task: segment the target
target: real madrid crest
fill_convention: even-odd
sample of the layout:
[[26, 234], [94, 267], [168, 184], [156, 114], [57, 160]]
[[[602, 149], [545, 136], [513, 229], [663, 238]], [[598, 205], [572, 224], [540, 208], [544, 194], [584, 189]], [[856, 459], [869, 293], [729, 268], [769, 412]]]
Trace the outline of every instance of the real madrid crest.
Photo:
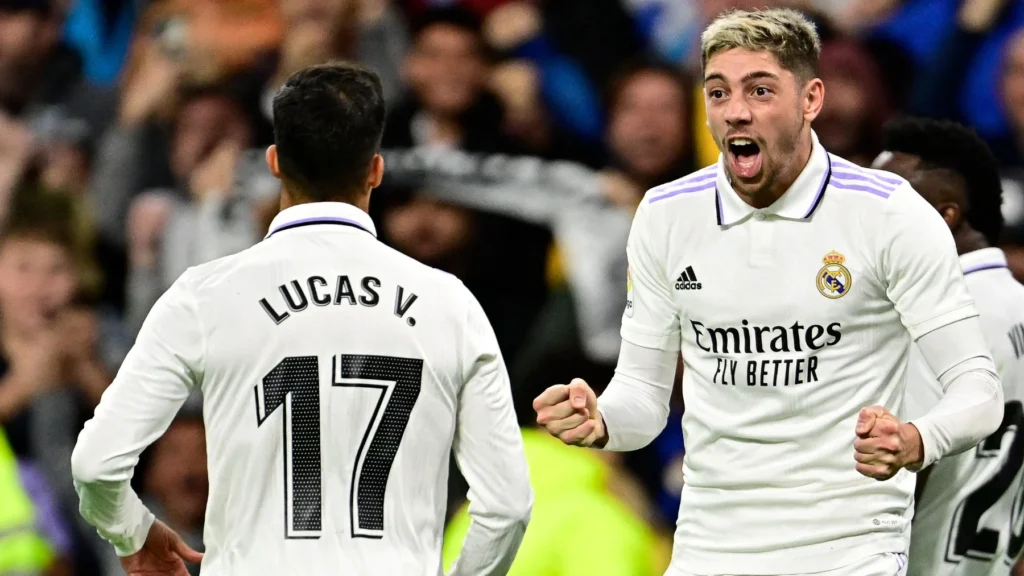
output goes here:
[[841, 254], [833, 250], [823, 258], [824, 265], [817, 274], [816, 285], [819, 292], [827, 298], [836, 299], [846, 295], [852, 287], [852, 277], [849, 271], [844, 265], [845, 257]]

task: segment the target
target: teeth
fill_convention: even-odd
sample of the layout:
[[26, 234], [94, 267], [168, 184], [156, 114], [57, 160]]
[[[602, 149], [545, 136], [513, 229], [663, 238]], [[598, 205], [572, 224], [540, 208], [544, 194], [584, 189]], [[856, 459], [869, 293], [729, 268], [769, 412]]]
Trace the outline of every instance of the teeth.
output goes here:
[[736, 138], [731, 141], [732, 144], [741, 146], [755, 144], [752, 140], [744, 138]]

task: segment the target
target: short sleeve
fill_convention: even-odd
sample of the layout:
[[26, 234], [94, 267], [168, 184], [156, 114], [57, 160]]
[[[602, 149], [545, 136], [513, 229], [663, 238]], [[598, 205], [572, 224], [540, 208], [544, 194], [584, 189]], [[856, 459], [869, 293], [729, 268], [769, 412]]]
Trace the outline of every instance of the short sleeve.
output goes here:
[[909, 186], [905, 185], [892, 196], [890, 208], [882, 222], [878, 237], [882, 243], [882, 274], [889, 297], [905, 326], [914, 340], [938, 328], [978, 314], [965, 283], [952, 235], [941, 216]]
[[621, 335], [624, 340], [644, 348], [679, 351], [680, 341], [678, 311], [664, 273], [664, 254], [657, 249], [658, 243], [651, 241], [651, 236], [655, 234], [650, 221], [648, 204], [644, 202], [636, 212], [627, 243], [627, 300], [621, 328]]

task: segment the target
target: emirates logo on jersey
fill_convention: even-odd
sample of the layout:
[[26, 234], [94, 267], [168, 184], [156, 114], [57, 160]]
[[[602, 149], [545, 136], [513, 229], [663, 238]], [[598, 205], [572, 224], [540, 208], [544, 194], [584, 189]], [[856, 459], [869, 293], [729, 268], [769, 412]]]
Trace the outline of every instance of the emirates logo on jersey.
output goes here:
[[[694, 342], [699, 349], [716, 357], [717, 364], [712, 381], [724, 385], [739, 385], [769, 387], [789, 386], [817, 382], [819, 358], [816, 352], [840, 343], [842, 336], [841, 323], [833, 322], [825, 326], [817, 324], [802, 324], [798, 321], [789, 326], [764, 326], [754, 325], [744, 319], [739, 326], [714, 327], [695, 320], [690, 321]], [[738, 356], [755, 356], [752, 358], [742, 358]]]

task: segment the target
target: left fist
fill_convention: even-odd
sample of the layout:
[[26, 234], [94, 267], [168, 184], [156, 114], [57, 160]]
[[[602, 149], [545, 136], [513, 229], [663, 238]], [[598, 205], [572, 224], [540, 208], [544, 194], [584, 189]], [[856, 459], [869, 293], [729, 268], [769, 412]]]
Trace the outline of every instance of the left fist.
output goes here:
[[883, 406], [872, 406], [861, 409], [856, 426], [854, 446], [857, 471], [863, 475], [878, 480], [886, 480], [892, 477], [902, 468], [919, 464], [923, 459], [920, 435], [914, 424], [903, 424]]

